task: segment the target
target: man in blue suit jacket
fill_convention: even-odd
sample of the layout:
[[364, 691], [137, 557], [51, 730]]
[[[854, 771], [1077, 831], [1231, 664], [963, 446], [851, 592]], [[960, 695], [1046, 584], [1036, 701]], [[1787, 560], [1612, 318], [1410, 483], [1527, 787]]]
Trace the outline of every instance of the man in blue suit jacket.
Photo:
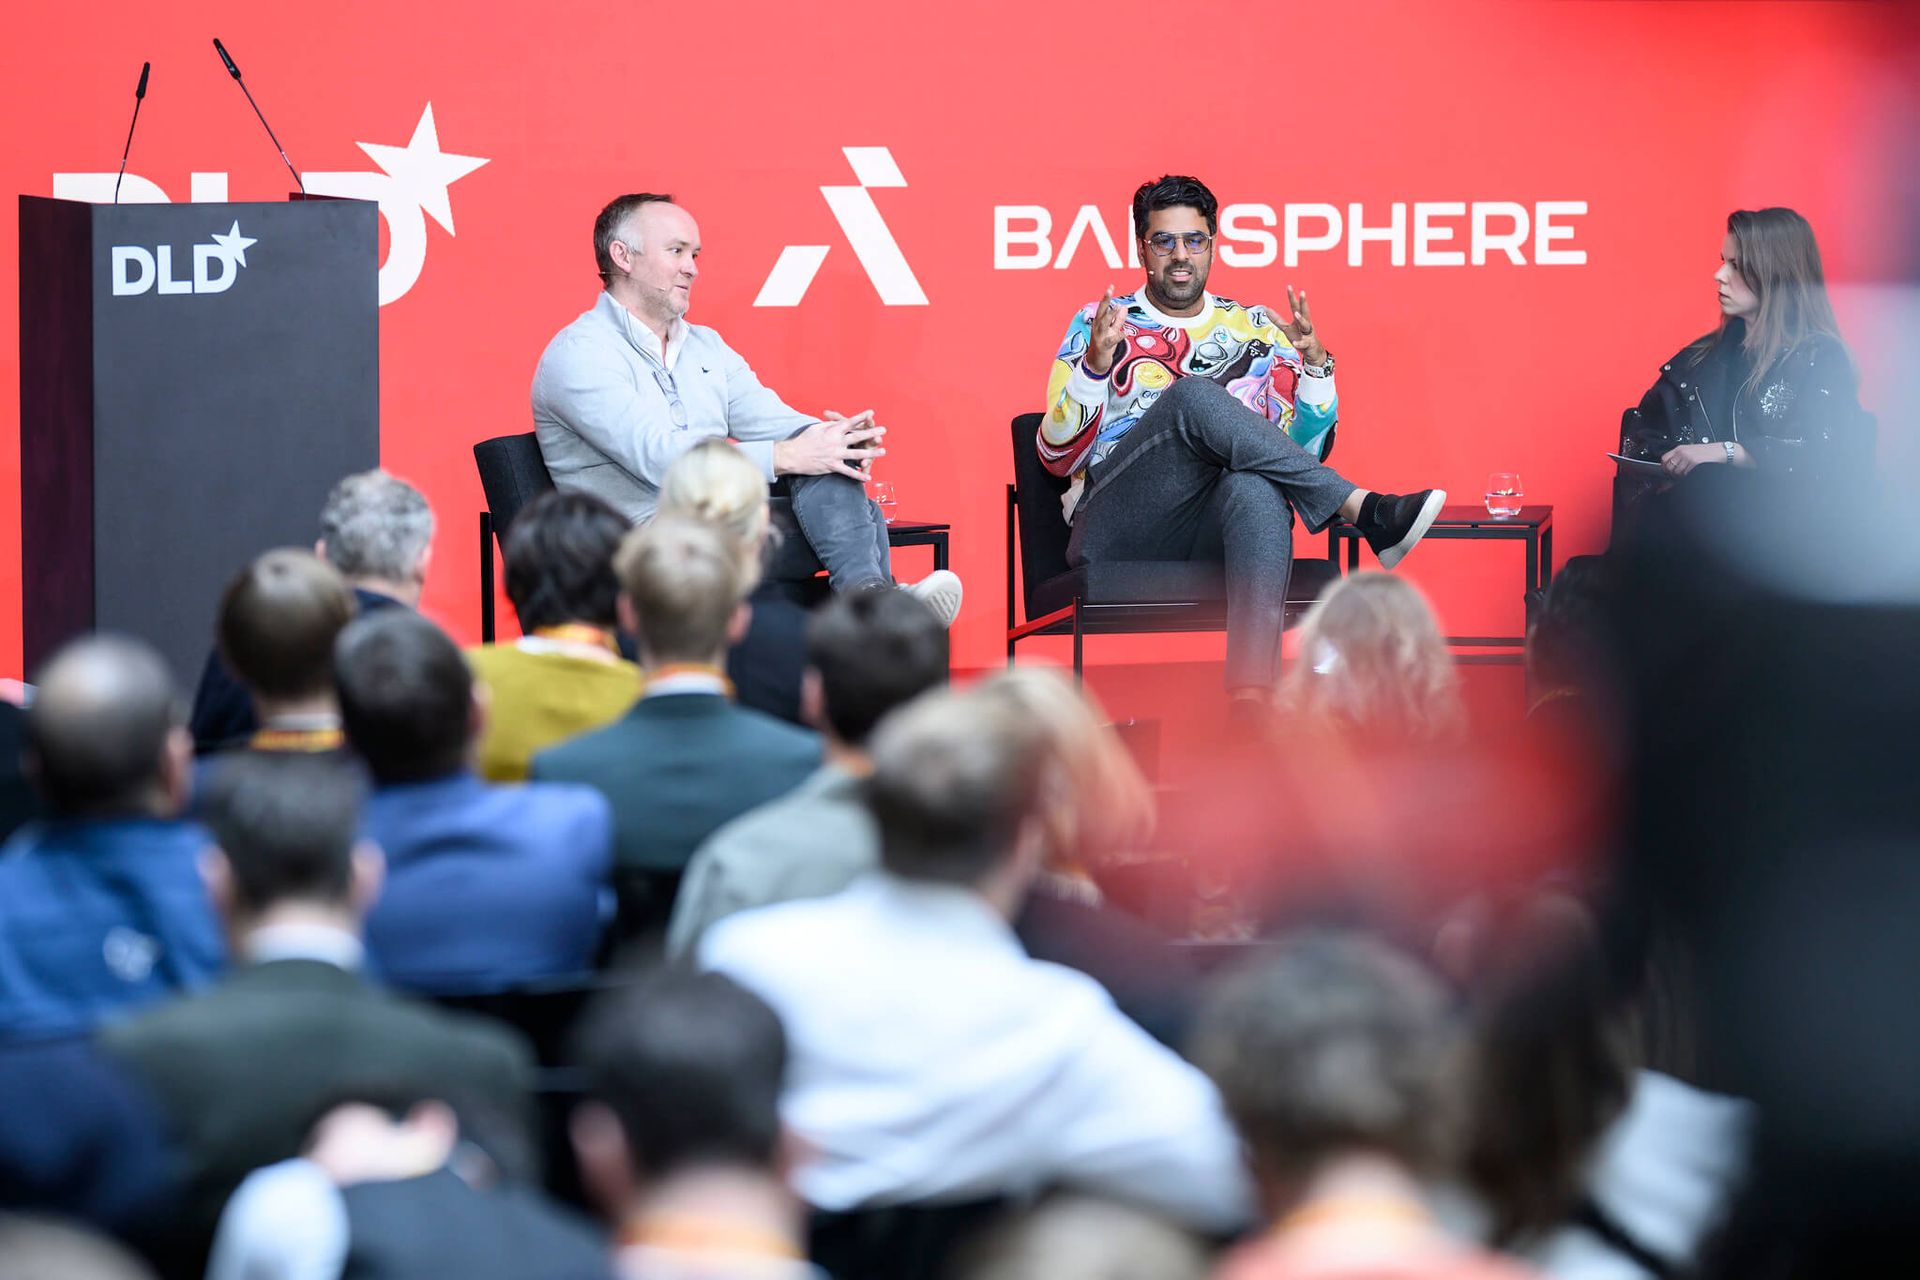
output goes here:
[[704, 522], [659, 516], [628, 537], [615, 560], [623, 591], [619, 604], [622, 625], [635, 635], [646, 680], [642, 697], [623, 719], [534, 756], [532, 778], [587, 783], [605, 794], [613, 807], [615, 833], [615, 879], [620, 898], [620, 933], [628, 937], [664, 929], [678, 883], [696, 847], [721, 824], [790, 790], [819, 766], [822, 745], [816, 735], [734, 703], [722, 668], [729, 643], [744, 633], [757, 565], [744, 562], [736, 547]]
[[386, 853], [386, 887], [365, 922], [371, 964], [390, 985], [417, 991], [452, 994], [500, 991], [540, 979], [588, 971], [611, 903], [609, 882], [613, 821], [607, 799], [589, 787], [543, 783], [509, 787], [488, 785], [471, 768], [485, 714], [466, 661], [453, 642], [430, 621], [409, 610], [390, 610], [354, 621], [335, 644], [334, 677], [347, 741], [366, 765], [375, 787], [364, 809], [363, 833]]
[[189, 787], [191, 751], [163, 660], [134, 639], [100, 636], [75, 641], [46, 666], [27, 724], [28, 755], [50, 817], [19, 830], [0, 852], [0, 1039], [48, 1038], [86, 1033], [105, 1018], [210, 982], [225, 966], [225, 947], [196, 864], [208, 841], [201, 829], [176, 821]]

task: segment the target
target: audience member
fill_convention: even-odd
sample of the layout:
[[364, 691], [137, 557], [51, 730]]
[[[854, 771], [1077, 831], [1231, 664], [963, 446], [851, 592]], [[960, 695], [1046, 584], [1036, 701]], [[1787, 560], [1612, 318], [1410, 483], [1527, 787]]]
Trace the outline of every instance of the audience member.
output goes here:
[[947, 631], [928, 607], [903, 591], [886, 589], [835, 596], [814, 615], [807, 629], [807, 670], [802, 696], [808, 721], [821, 731], [825, 763], [791, 792], [722, 826], [695, 852], [674, 907], [667, 941], [671, 954], [687, 954], [714, 921], [749, 908], [833, 893], [879, 865], [878, 837], [861, 791], [872, 765], [865, 746], [876, 725], [894, 708], [948, 680], [949, 650]]
[[778, 1110], [789, 1054], [780, 1022], [764, 1002], [723, 976], [663, 969], [606, 996], [590, 1010], [578, 1039], [577, 1057], [586, 1080], [587, 1099], [572, 1116], [572, 1138], [586, 1188], [618, 1233], [617, 1269], [624, 1280], [701, 1276], [802, 1280], [822, 1274], [805, 1262], [805, 1210], [788, 1185], [789, 1144]]
[[1297, 725], [1353, 737], [1363, 743], [1385, 746], [1454, 743], [1464, 736], [1467, 722], [1457, 672], [1440, 626], [1425, 598], [1406, 580], [1375, 571], [1343, 577], [1311, 607], [1301, 628], [1299, 658], [1282, 682], [1279, 702], [1289, 730]]
[[249, 693], [260, 728], [240, 745], [258, 751], [319, 753], [340, 750], [344, 743], [332, 681], [332, 651], [335, 638], [354, 616], [354, 597], [340, 573], [310, 553], [292, 548], [265, 552], [231, 582], [221, 600], [216, 643], [221, 660]]
[[331, 1107], [314, 1126], [303, 1155], [250, 1173], [222, 1213], [207, 1273], [208, 1280], [342, 1280], [347, 1277], [378, 1277], [382, 1280], [489, 1280], [607, 1280], [609, 1270], [602, 1241], [590, 1227], [528, 1189], [501, 1183], [494, 1164], [463, 1133], [454, 1108], [436, 1097], [411, 1090], [355, 1098]]
[[[320, 514], [320, 535], [313, 551], [338, 571], [352, 588], [359, 613], [400, 605], [417, 607], [430, 560], [434, 518], [423, 496], [412, 486], [380, 469], [349, 475], [333, 487]], [[191, 728], [195, 750], [203, 754], [247, 739], [260, 727], [257, 712], [246, 689], [224, 663], [217, 648], [209, 657], [193, 702]]]
[[209, 822], [217, 843], [204, 860], [207, 885], [242, 965], [217, 988], [102, 1030], [102, 1043], [152, 1087], [182, 1147], [186, 1184], [178, 1245], [194, 1254], [204, 1249], [222, 1204], [249, 1170], [296, 1155], [321, 1105], [368, 1081], [450, 1097], [508, 1133], [526, 1125], [531, 1066], [523, 1044], [495, 1027], [401, 1001], [378, 991], [361, 978], [360, 920], [380, 889], [379, 850], [356, 842], [359, 822], [358, 782], [342, 764], [298, 756], [253, 756], [230, 762], [209, 802]]
[[524, 634], [513, 644], [483, 645], [467, 650], [467, 660], [490, 694], [489, 718], [479, 746], [479, 772], [491, 781], [524, 781], [533, 754], [549, 745], [616, 720], [640, 696], [640, 669], [620, 655], [617, 634], [618, 583], [612, 560], [629, 525], [605, 502], [585, 493], [549, 493], [535, 499], [516, 515], [505, 538], [505, 588]]
[[629, 535], [619, 554], [622, 623], [636, 636], [647, 685], [641, 698], [622, 720], [537, 754], [530, 773], [534, 779], [588, 783], [603, 792], [614, 806], [616, 875], [623, 937], [663, 929], [682, 873], [698, 844], [725, 822], [794, 788], [821, 760], [818, 737], [733, 703], [721, 666], [729, 639], [737, 638], [747, 624], [746, 579], [736, 547], [704, 522], [661, 516]]
[[77, 1218], [120, 1235], [134, 1235], [157, 1226], [172, 1206], [174, 1168], [161, 1119], [153, 1101], [118, 1069], [103, 1060], [86, 1039], [68, 1037], [60, 1040], [0, 1046], [0, 1187], [0, 1206]]
[[75, 641], [55, 656], [44, 670], [27, 721], [27, 760], [49, 817], [16, 833], [0, 851], [0, 1039], [53, 1037], [85, 1033], [103, 1019], [213, 980], [225, 964], [225, 950], [194, 866], [205, 834], [178, 819], [190, 786], [191, 756], [169, 675], [161, 657], [140, 641], [98, 635]]
[[1456, 1242], [1441, 1229], [1430, 1210], [1424, 1180], [1442, 1171], [1452, 1098], [1448, 1069], [1453, 1037], [1443, 991], [1438, 981], [1407, 959], [1364, 937], [1323, 934], [1297, 937], [1222, 983], [1199, 1014], [1193, 1058], [1217, 1082], [1246, 1145], [1272, 1230], [1231, 1254], [1217, 1273], [1224, 1280], [1276, 1280], [1294, 1277], [1434, 1278], [1487, 1280], [1530, 1275], [1515, 1264]]
[[1074, 1194], [1060, 1194], [1013, 1215], [967, 1245], [952, 1272], [956, 1280], [1202, 1280], [1208, 1272], [1208, 1253], [1191, 1234], [1155, 1215], [1124, 1203]]
[[1141, 920], [1107, 903], [1095, 874], [1118, 854], [1137, 849], [1154, 830], [1155, 806], [1151, 787], [1091, 696], [1055, 669], [1025, 666], [994, 675], [977, 686], [982, 696], [994, 698], [1041, 730], [1066, 782], [1066, 793], [1044, 809], [1049, 853], [1014, 926], [1033, 958], [1063, 964], [1091, 975], [1107, 989], [1121, 1009], [1164, 1043], [1177, 1047], [1182, 1041], [1198, 976], [1183, 955], [1169, 948], [1170, 939]]
[[1723, 1221], [1745, 1173], [1751, 1110], [1745, 1103], [1637, 1065], [1633, 1032], [1644, 1024], [1641, 1007], [1610, 976], [1590, 910], [1568, 893], [1544, 892], [1485, 904], [1469, 924], [1442, 932], [1443, 954], [1462, 982], [1472, 1023], [1465, 1172], [1468, 1186], [1479, 1196], [1479, 1221], [1461, 1221], [1501, 1248], [1523, 1254], [1551, 1275], [1644, 1277], [1648, 1280], [1690, 1273], [1701, 1260], [1703, 1244]]
[[612, 814], [605, 797], [587, 786], [552, 783], [492, 786], [472, 772], [472, 758], [486, 717], [485, 704], [456, 645], [429, 620], [411, 611], [388, 611], [358, 621], [340, 636], [334, 666], [349, 739], [375, 783], [365, 807], [363, 834], [385, 853], [385, 884], [365, 923], [372, 966], [382, 979], [405, 989], [437, 993], [488, 992], [589, 969], [610, 902]]
[[743, 450], [721, 438], [697, 443], [668, 468], [659, 497], [659, 513], [708, 521], [728, 537], [738, 549], [750, 587], [751, 614], [745, 632], [731, 643], [726, 664], [739, 704], [796, 724], [807, 724], [801, 701], [803, 672], [806, 662], [807, 604], [800, 584], [770, 580], [763, 571], [775, 551], [799, 532], [772, 528], [767, 478]]
[[797, 1170], [796, 1186], [823, 1210], [962, 1201], [1065, 1184], [1138, 1201], [1208, 1230], [1242, 1223], [1252, 1207], [1235, 1139], [1209, 1082], [1119, 1013], [1106, 993], [1086, 975], [1030, 959], [1009, 927], [1043, 861], [1047, 843], [1043, 805], [1057, 802], [1065, 785], [1041, 729], [992, 698], [935, 691], [895, 713], [874, 737], [868, 795], [880, 834], [883, 869], [832, 897], [783, 904], [721, 920], [700, 945], [703, 966], [731, 975], [770, 1001], [785, 1023], [795, 1058], [785, 1117], [815, 1156]]
[[153, 1273], [120, 1245], [57, 1220], [0, 1213], [0, 1280], [151, 1280]]

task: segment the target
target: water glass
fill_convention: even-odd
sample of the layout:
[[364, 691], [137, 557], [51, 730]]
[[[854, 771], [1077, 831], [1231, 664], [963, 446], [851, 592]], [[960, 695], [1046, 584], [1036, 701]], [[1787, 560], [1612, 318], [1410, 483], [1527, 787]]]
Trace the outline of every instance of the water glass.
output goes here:
[[1522, 510], [1525, 495], [1520, 476], [1516, 473], [1492, 473], [1488, 478], [1485, 502], [1489, 515], [1498, 518], [1506, 518], [1518, 515]]
[[880, 508], [886, 524], [894, 523], [897, 513], [896, 509], [897, 497], [895, 485], [891, 481], [871, 480], [868, 486], [870, 497]]

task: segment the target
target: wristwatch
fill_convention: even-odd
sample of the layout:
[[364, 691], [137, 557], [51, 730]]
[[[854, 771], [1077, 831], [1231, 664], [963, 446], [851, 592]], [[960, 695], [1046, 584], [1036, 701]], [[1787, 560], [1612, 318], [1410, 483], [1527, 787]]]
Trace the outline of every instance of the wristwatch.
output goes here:
[[1726, 461], [1730, 464], [1735, 463], [1735, 444], [1730, 441], [1722, 441], [1726, 454]]
[[1303, 360], [1303, 371], [1308, 376], [1322, 378], [1332, 377], [1334, 373], [1335, 361], [1332, 353], [1328, 352], [1322, 365], [1316, 366]]

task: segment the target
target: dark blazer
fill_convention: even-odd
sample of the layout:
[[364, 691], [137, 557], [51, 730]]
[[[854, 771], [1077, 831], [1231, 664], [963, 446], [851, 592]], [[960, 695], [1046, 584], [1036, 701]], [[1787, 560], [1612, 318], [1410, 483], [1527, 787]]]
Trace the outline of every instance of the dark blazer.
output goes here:
[[515, 1188], [475, 1189], [449, 1170], [443, 1169], [419, 1178], [351, 1184], [341, 1192], [347, 1215], [349, 1243], [341, 1280], [441, 1280], [444, 1276], [470, 1280], [612, 1280], [608, 1245], [592, 1227], [531, 1192]]
[[723, 823], [790, 790], [814, 770], [822, 755], [818, 736], [706, 692], [643, 696], [621, 720], [535, 755], [530, 772], [534, 780], [587, 783], [607, 795], [614, 813], [616, 883], [621, 896], [623, 935], [664, 926], [678, 880], [699, 844]]
[[385, 885], [366, 923], [366, 939], [374, 970], [389, 985], [434, 994], [497, 992], [539, 979], [589, 971], [611, 903], [612, 810], [605, 796], [590, 787], [544, 783], [497, 787], [465, 771], [440, 780], [377, 788], [363, 810], [362, 829], [386, 854]]
[[460, 1111], [463, 1130], [486, 1146], [488, 1133], [500, 1133], [504, 1142], [529, 1142], [531, 1058], [523, 1042], [502, 1027], [387, 996], [355, 975], [325, 962], [295, 959], [249, 966], [202, 994], [103, 1029], [100, 1042], [110, 1054], [128, 1064], [155, 1094], [179, 1144], [185, 1183], [182, 1234], [204, 1251], [226, 1199], [249, 1171], [296, 1155], [323, 1107], [356, 1086], [423, 1090]]
[[210, 840], [199, 827], [156, 818], [54, 820], [27, 825], [0, 849], [0, 1040], [84, 1035], [103, 1020], [211, 983], [225, 968], [225, 945], [198, 871], [197, 859]]
[[[225, 666], [216, 647], [209, 653], [192, 704], [190, 729], [198, 755], [243, 743], [260, 727], [249, 692]], [[381, 594], [354, 587], [357, 611], [362, 614], [391, 607], [405, 607], [402, 602]]]

